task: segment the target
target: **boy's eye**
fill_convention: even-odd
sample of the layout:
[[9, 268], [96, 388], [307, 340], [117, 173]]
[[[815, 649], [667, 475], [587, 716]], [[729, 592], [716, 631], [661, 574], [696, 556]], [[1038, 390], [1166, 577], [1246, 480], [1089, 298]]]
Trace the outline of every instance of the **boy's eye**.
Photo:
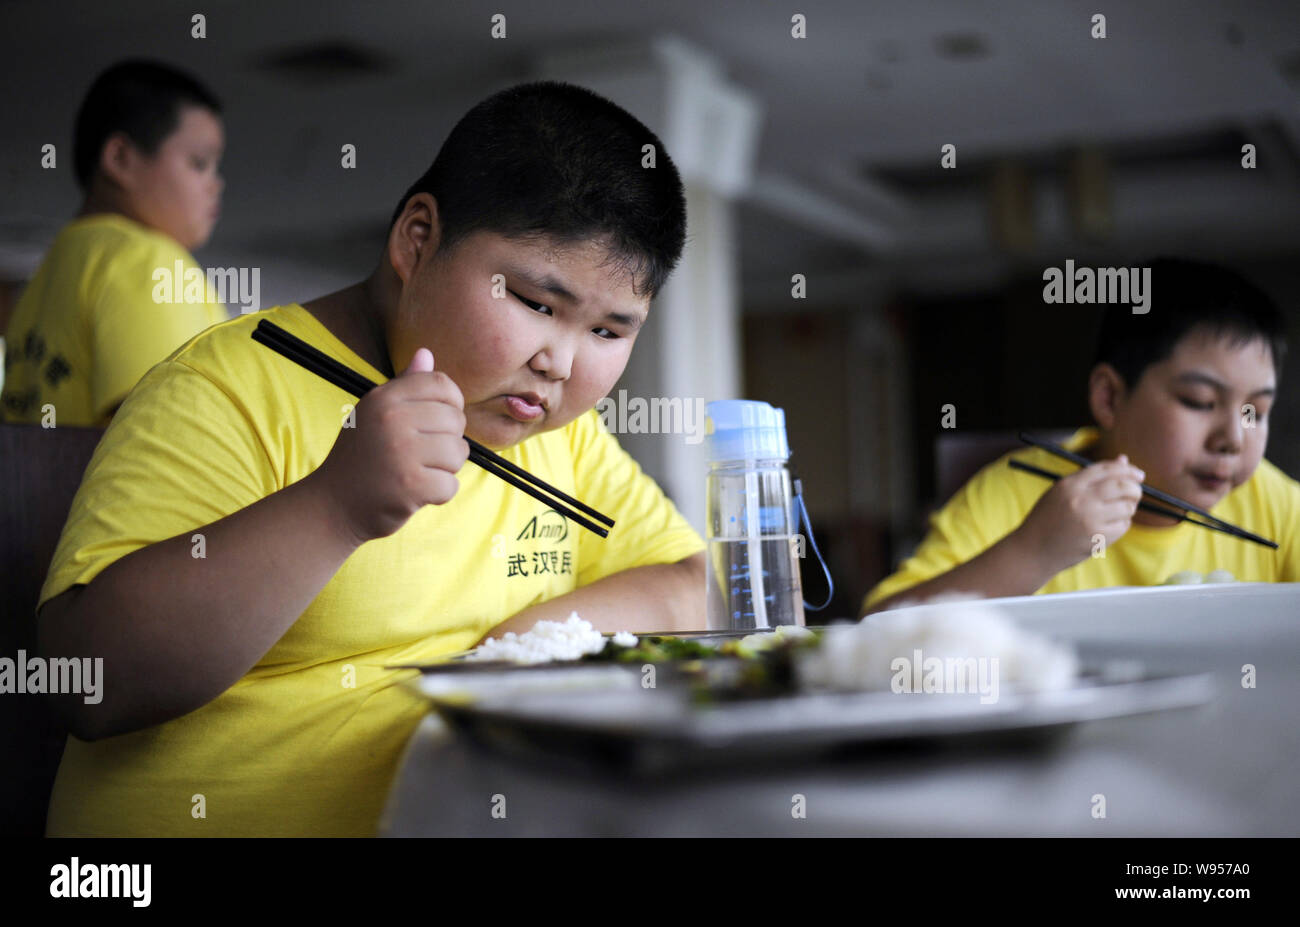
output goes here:
[[551, 309], [543, 304], [533, 301], [523, 297], [512, 291], [510, 292], [521, 302], [530, 308], [544, 313], [549, 315], [553, 314]]
[[1189, 398], [1181, 397], [1180, 401], [1185, 407], [1199, 411], [1207, 411], [1213, 408], [1213, 403], [1207, 403], [1199, 402]]
[[[508, 291], [523, 304], [534, 310], [550, 316], [554, 314], [552, 309], [545, 305], [532, 300], [528, 299], [513, 291]], [[599, 337], [606, 340], [615, 340], [620, 337], [618, 334], [606, 328], [601, 327], [591, 330]]]

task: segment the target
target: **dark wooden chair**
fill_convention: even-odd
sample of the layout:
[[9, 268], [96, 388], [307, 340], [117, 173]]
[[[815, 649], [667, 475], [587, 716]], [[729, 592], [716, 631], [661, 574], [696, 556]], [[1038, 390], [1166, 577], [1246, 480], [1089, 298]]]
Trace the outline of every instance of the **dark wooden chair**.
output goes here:
[[[3, 592], [0, 596], [0, 656], [15, 660], [19, 650], [36, 655], [36, 602], [80, 479], [103, 431], [98, 429], [0, 424], [0, 574], [3, 578]], [[0, 754], [4, 767], [0, 777], [0, 833], [17, 836], [43, 836], [50, 792], [67, 735], [48, 704], [39, 694], [0, 694]]]
[[[1013, 432], [965, 432], [951, 431], [938, 434], [935, 445], [936, 487], [936, 506], [941, 507], [967, 481], [984, 466], [1007, 452], [1027, 447]], [[1074, 432], [1045, 430], [1031, 432], [1037, 437], [1043, 438], [1062, 445]], [[1063, 461], [1059, 472], [1069, 472], [1074, 468]]]

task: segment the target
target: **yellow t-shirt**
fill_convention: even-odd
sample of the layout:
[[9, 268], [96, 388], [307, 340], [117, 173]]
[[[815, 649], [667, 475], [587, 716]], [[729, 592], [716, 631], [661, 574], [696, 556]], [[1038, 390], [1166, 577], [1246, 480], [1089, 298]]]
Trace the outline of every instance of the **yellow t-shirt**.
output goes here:
[[[1277, 550], [1184, 522], [1170, 528], [1135, 524], [1100, 557], [1089, 558], [1053, 577], [1038, 593], [1056, 593], [1114, 586], [1159, 585], [1178, 571], [1191, 570], [1204, 573], [1225, 568], [1240, 581], [1300, 582], [1300, 484], [1263, 459], [1249, 479], [1230, 492], [1210, 511], [1215, 516], [1280, 544]], [[863, 608], [942, 574], [980, 554], [1018, 527], [1051, 484], [1046, 479], [1011, 468], [1006, 461], [1012, 456], [1040, 468], [1068, 475], [1078, 468], [1039, 448], [1026, 448], [1003, 456], [974, 475], [931, 520], [929, 532], [916, 551], [897, 571], [873, 588], [864, 601]], [[1076, 452], [1094, 443], [1099, 436], [1095, 428], [1077, 430], [1065, 447]]]
[[56, 425], [101, 427], [115, 408], [146, 372], [203, 329], [227, 319], [227, 312], [203, 276], [201, 296], [194, 275], [187, 295], [184, 277], [203, 272], [186, 250], [171, 237], [118, 214], [95, 214], [74, 220], [61, 230], [17, 304], [6, 333], [5, 374], [0, 404], [0, 417], [9, 422], [34, 423], [42, 421], [47, 403], [53, 406]]
[[[399, 683], [415, 674], [383, 667], [425, 661], [468, 648], [493, 627], [524, 608], [629, 568], [678, 561], [704, 549], [704, 542], [604, 427], [594, 409], [571, 423], [502, 451], [500, 455], [617, 520], [607, 539], [601, 539], [472, 463], [461, 469], [458, 494], [445, 505], [424, 507], [395, 534], [359, 547], [289, 630], [246, 676], [213, 701], [187, 715], [148, 729], [89, 743], [69, 737], [52, 796], [47, 831], [52, 835], [370, 835], [374, 832], [404, 744], [428, 707]], [[337, 437], [353, 397], [250, 339], [258, 320], [268, 318], [379, 384], [386, 379], [297, 304], [232, 319], [202, 334], [149, 372], [125, 402], [94, 453], [58, 546], [39, 601], [86, 582], [128, 552], [216, 521], [304, 477], [325, 460]], [[207, 817], [192, 817], [196, 795], [202, 795]], [[273, 575], [254, 575], [248, 582], [275, 582]], [[630, 612], [626, 625], [635, 631], [639, 617]]]

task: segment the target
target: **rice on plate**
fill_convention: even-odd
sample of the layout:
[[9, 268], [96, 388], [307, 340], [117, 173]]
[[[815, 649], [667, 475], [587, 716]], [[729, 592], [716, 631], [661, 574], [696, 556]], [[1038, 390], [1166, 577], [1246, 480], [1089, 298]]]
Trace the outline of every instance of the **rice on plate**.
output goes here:
[[820, 647], [801, 653], [798, 668], [801, 687], [843, 690], [886, 690], [894, 688], [904, 662], [909, 666], [918, 653], [924, 661], [995, 660], [999, 681], [1034, 690], [1045, 691], [1070, 687], [1078, 674], [1078, 660], [1072, 648], [1018, 626], [1000, 610], [979, 600], [963, 596], [940, 596], [926, 602], [924, 608], [901, 608], [867, 616], [860, 623], [832, 626], [824, 632]]
[[[565, 622], [541, 620], [532, 629], [522, 634], [507, 632], [500, 638], [489, 638], [466, 656], [467, 660], [498, 660], [529, 664], [580, 659], [586, 655], [599, 653], [605, 648], [606, 637], [589, 622], [579, 617], [575, 610]], [[615, 643], [624, 647], [636, 646], [637, 638], [627, 631], [619, 631], [612, 637]]]

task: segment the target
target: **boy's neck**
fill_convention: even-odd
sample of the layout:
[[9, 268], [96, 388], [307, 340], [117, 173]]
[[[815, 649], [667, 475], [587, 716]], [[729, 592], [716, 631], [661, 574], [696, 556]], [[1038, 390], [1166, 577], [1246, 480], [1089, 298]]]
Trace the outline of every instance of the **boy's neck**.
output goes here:
[[1078, 454], [1094, 462], [1115, 457], [1116, 452], [1112, 453], [1111, 444], [1106, 433], [1099, 430], [1097, 440], [1088, 445], [1077, 450]]
[[86, 195], [75, 218], [80, 218], [92, 215], [103, 214], [111, 214], [123, 216], [139, 223], [144, 224], [142, 219], [127, 208], [118, 198], [110, 195], [97, 186]]
[[373, 276], [361, 282], [302, 304], [304, 308], [342, 342], [373, 367], [389, 378], [394, 376], [388, 350], [383, 302], [378, 293], [378, 285]]

